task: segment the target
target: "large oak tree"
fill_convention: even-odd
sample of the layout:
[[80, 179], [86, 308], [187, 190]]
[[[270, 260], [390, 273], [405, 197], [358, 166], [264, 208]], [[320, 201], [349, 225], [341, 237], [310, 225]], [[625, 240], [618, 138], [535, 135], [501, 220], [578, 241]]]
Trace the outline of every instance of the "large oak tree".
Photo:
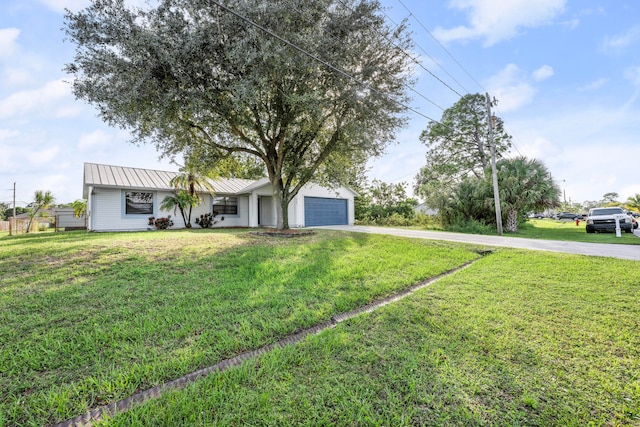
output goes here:
[[131, 130], [135, 142], [152, 142], [165, 156], [204, 154], [213, 159], [243, 152], [264, 162], [278, 207], [278, 229], [288, 228], [288, 204], [304, 184], [312, 180], [333, 185], [344, 183], [350, 167], [382, 152], [397, 128], [405, 123], [407, 88], [411, 82], [408, 51], [411, 46], [404, 25], [393, 29], [387, 26], [376, 0], [159, 0], [156, 7], [130, 8], [121, 0], [94, 0], [91, 6], [79, 12], [66, 14], [66, 34], [77, 46], [74, 61], [65, 68], [72, 77], [75, 96], [96, 106], [102, 119], [110, 124]]

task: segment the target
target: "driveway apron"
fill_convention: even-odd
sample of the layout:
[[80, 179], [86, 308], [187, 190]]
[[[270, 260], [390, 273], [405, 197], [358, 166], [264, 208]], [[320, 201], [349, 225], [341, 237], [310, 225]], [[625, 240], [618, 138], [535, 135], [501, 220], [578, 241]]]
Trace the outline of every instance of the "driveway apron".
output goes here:
[[[375, 234], [384, 234], [404, 237], [441, 240], [480, 245], [558, 252], [594, 256], [601, 256], [640, 261], [640, 245], [607, 244], [561, 241], [544, 240], [497, 236], [490, 236], [436, 231], [401, 229], [367, 226], [354, 226], [339, 225], [333, 226], [313, 227], [315, 228]], [[640, 233], [633, 233], [639, 237]]]

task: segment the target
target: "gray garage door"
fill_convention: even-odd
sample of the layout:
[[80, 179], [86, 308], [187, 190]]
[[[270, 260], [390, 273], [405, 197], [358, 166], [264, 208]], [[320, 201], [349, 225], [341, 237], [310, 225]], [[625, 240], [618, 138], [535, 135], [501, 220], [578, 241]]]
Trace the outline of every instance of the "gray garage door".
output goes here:
[[305, 223], [305, 227], [329, 225], [344, 225], [348, 224], [347, 205], [347, 199], [335, 199], [311, 197], [304, 197]]

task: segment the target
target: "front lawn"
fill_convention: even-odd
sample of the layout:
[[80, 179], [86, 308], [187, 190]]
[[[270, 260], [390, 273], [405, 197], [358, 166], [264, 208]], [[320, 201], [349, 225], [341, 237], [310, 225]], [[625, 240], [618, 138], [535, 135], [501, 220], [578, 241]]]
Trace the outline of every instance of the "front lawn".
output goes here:
[[350, 320], [294, 346], [279, 349], [224, 372], [219, 373], [99, 424], [103, 426], [231, 425], [386, 426], [487, 426], [640, 426], [640, 283], [638, 275], [639, 262], [551, 253], [501, 249], [464, 270], [435, 283], [404, 300]]
[[586, 225], [585, 221], [580, 221], [580, 225], [576, 226], [575, 221], [564, 221], [548, 219], [529, 219], [526, 224], [521, 226], [519, 232], [514, 234], [508, 233], [503, 234], [507, 236], [541, 239], [571, 241], [595, 243], [630, 244], [636, 245], [640, 245], [640, 239], [632, 233], [621, 232], [621, 237], [616, 237], [616, 233], [594, 233], [590, 234], [586, 233]]
[[480, 257], [471, 246], [379, 236], [322, 231], [312, 236], [290, 239], [261, 237], [241, 230], [185, 230], [132, 233], [47, 233], [0, 238], [0, 425], [41, 425], [63, 421], [101, 405], [118, 400], [246, 351], [274, 342], [294, 332], [313, 325]]

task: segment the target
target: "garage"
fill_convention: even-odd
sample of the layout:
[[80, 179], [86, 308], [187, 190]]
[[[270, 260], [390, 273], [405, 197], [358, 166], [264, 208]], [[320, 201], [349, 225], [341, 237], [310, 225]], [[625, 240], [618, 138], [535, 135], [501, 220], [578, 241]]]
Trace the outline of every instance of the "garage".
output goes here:
[[306, 227], [330, 225], [348, 225], [348, 203], [347, 199], [322, 198], [318, 197], [304, 197], [304, 218]]

